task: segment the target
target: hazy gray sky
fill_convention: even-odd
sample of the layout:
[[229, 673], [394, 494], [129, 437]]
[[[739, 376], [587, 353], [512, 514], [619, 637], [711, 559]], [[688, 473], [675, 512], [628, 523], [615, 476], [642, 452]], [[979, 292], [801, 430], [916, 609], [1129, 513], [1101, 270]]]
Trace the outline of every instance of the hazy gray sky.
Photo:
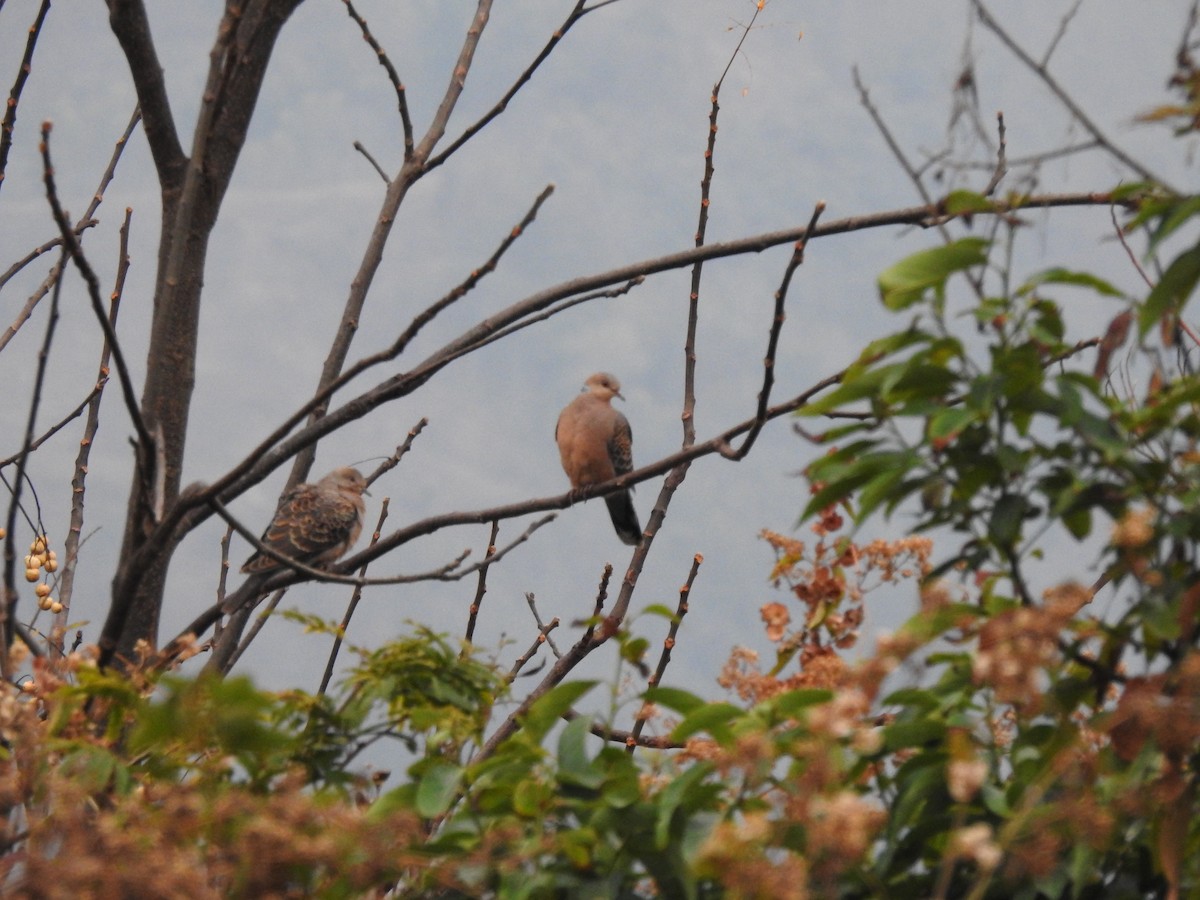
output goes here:
[[[492, 277], [430, 326], [388, 374], [410, 365], [488, 314], [570, 277], [690, 247], [695, 232], [710, 93], [755, 8], [749, 0], [620, 0], [581, 21], [502, 118], [411, 192], [395, 228], [351, 357], [385, 347], [412, 317], [486, 259], [547, 183], [557, 192]], [[310, 393], [383, 194], [383, 182], [351, 143], [361, 141], [389, 172], [401, 164], [400, 129], [391, 86], [338, 0], [308, 0], [285, 28], [209, 252], [199, 366], [184, 482], [218, 478]], [[970, 17], [968, 3], [772, 0], [732, 65], [723, 90], [709, 239], [715, 241], [804, 224], [821, 198], [826, 220], [916, 204], [920, 200], [861, 105], [850, 74], [856, 64], [874, 102], [914, 161], [943, 146]], [[392, 528], [435, 513], [485, 507], [566, 489], [552, 437], [556, 416], [593, 370], [611, 370], [623, 381], [639, 464], [679, 448], [687, 273], [656, 276], [626, 297], [584, 305], [451, 365], [415, 395], [390, 405], [322, 442], [314, 473], [390, 452], [422, 415], [431, 422], [401, 466], [373, 488], [368, 521], [389, 496]], [[782, 420], [770, 426], [746, 461], [700, 460], [675, 498], [633, 604], [674, 603], [695, 552], [705, 556], [667, 681], [706, 693], [733, 643], [769, 651], [757, 614], [763, 602], [787, 599], [766, 582], [773, 557], [758, 530], [792, 530], [807, 493], [798, 472], [815, 454]], [[51, 119], [59, 189], [71, 211], [83, 210], [134, 105], [134, 93], [101, 2], [55, 5], [48, 19], [21, 106], [0, 207], [0, 268], [54, 234], [41, 186], [37, 128]], [[1049, 66], [1057, 79], [1113, 141], [1180, 188], [1192, 184], [1188, 147], [1134, 117], [1164, 100], [1187, 3], [1083, 0]], [[888, 263], [938, 240], [935, 234], [895, 228], [813, 242], [792, 289], [777, 365], [776, 399], [787, 398], [848, 363], [863, 344], [901, 323], [882, 314], [873, 279]], [[509, 662], [535, 633], [523, 595], [534, 592], [542, 615], [570, 622], [588, 615], [603, 563], [623, 573], [631, 552], [614, 537], [601, 501], [572, 508], [492, 571], [479, 627], [481, 644], [514, 639], [499, 655]], [[709, 265], [704, 276], [698, 355], [697, 434], [704, 439], [753, 413], [773, 296], [790, 250]], [[143, 370], [158, 224], [157, 184], [143, 137], [133, 137], [84, 247], [108, 286], [123, 209], [133, 208], [133, 260], [118, 329], [135, 374]], [[110, 384], [88, 482], [87, 532], [73, 612], [91, 641], [104, 617], [131, 469], [128, 420]], [[418, 134], [439, 100], [474, 4], [361, 0], [358, 5], [404, 79]], [[1022, 157], [1082, 139], [1057, 100], [987, 31], [971, 38], [983, 117], [1005, 111], [1009, 157]], [[567, 13], [571, 0], [497, 4], [448, 134], [451, 138], [492, 105]], [[1016, 258], [1022, 272], [1057, 264], [1099, 271], [1133, 293], [1140, 282], [1112, 237], [1107, 209], [1032, 214]], [[175, 114], [188, 144], [221, 4], [197, 1], [148, 3]], [[475, 587], [467, 582], [369, 589], [349, 637], [370, 646], [406, 630], [409, 619], [460, 635]], [[80, 401], [92, 384], [101, 341], [78, 277], [67, 281], [43, 427]], [[270, 624], [243, 667], [269, 686], [316, 688], [328, 643], [281, 621]], [[172, 565], [163, 639], [213, 601], [222, 528], [214, 521], [187, 540]], [[46, 309], [40, 309], [0, 357], [8, 399], [0, 413], [0, 456], [17, 450]], [[60, 542], [66, 527], [77, 425], [31, 461], [52, 540]], [[422, 571], [486, 543], [487, 526], [451, 530], [405, 547], [374, 567], [374, 575]], [[994, 13], [1036, 57], [1043, 53], [1072, 2], [994, 0]], [[1100, 152], [1043, 167], [1040, 189], [1106, 189], [1132, 176]], [[14, 77], [36, 0], [9, 0], [0, 11], [0, 84]], [[1093, 335], [1116, 310], [1089, 297], [1064, 295], [1075, 338]], [[269, 521], [285, 469], [233, 505], [252, 529]], [[35, 263], [0, 292], [0, 326], [9, 324], [50, 261]], [[347, 590], [303, 585], [284, 604], [340, 616]], [[869, 626], [895, 626], [912, 607], [907, 589], [868, 605]], [[660, 485], [649, 482], [634, 497], [644, 522]], [[632, 626], [658, 644], [664, 623], [644, 618]], [[597, 653], [593, 673], [611, 673], [613, 653]], [[900, 535], [905, 518], [867, 532]], [[981, 189], [989, 173], [976, 171], [962, 184]], [[502, 543], [526, 526], [505, 522]], [[235, 538], [235, 568], [250, 551]]]

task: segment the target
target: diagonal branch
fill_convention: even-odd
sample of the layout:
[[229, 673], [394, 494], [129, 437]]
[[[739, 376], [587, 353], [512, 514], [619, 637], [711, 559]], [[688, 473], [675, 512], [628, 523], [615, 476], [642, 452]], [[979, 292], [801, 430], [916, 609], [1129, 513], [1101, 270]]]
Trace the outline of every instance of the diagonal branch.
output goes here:
[[568, 17], [553, 34], [541, 51], [494, 106], [478, 120], [470, 126], [442, 152], [430, 158], [426, 164], [425, 170], [429, 171], [440, 166], [452, 155], [505, 110], [510, 102], [551, 54], [567, 33], [582, 17], [607, 3], [597, 4], [590, 7], [585, 7], [585, 0], [578, 0]]
[[369, 28], [366, 21], [357, 11], [350, 0], [343, 0], [349, 15], [358, 24], [364, 40], [375, 53], [378, 61], [385, 70], [397, 95], [398, 109], [401, 119], [404, 138], [404, 158], [408, 159], [412, 157], [414, 144], [413, 127], [408, 107], [405, 88], [396, 70], [386, 52], [374, 37]]
[[186, 160], [177, 132], [167, 93], [163, 68], [158, 58], [147, 15], [142, 0], [108, 0], [110, 25], [128, 61], [144, 122], [144, 128], [160, 181], [164, 184], [175, 183]]
[[[18, 597], [15, 586], [16, 551], [15, 547], [16, 517], [21, 504], [21, 494], [26, 475], [26, 467], [45, 380], [50, 351], [59, 316], [59, 300], [61, 292], [61, 279], [55, 283], [43, 341], [37, 357], [37, 365], [31, 394], [22, 450], [16, 462], [16, 473], [11, 490], [11, 497], [5, 521], [6, 533], [4, 548], [4, 601], [0, 611], [0, 623], [3, 627], [3, 645], [0, 649], [0, 673], [7, 682], [13, 680], [12, 662], [9, 650], [13, 643]], [[37, 533], [43, 531], [39, 526]]]
[[[219, 480], [202, 489], [186, 492], [166, 512], [162, 520], [125, 567], [118, 597], [135, 589], [144, 569], [168, 544], [180, 538], [213, 515], [208, 502], [215, 497], [227, 502], [260, 481], [301, 450], [386, 403], [414, 392], [462, 351], [518, 321], [538, 313], [564, 299], [661, 272], [687, 267], [697, 262], [760, 252], [781, 244], [896, 225], [925, 225], [964, 214], [948, 214], [942, 202], [846, 218], [819, 225], [811, 234], [802, 226], [698, 247], [584, 276], [545, 289], [487, 318], [427, 358], [414, 369], [384, 381], [268, 449], [260, 446]], [[1129, 198], [1114, 199], [1107, 191], [1019, 196], [994, 203], [991, 215], [1004, 215], [1024, 209], [1121, 205], [1132, 208], [1137, 202]], [[490, 521], [491, 516], [481, 519], [474, 514], [454, 514], [438, 521], [433, 530], [449, 524]], [[738, 436], [750, 427], [748, 423], [725, 432], [726, 439]], [[565, 508], [566, 500], [536, 507], [540, 509]], [[671, 458], [680, 461], [705, 454], [698, 452]], [[626, 475], [621, 481], [624, 487], [631, 483]], [[825, 382], [836, 383], [838, 374]]]
[[1010, 36], [980, 0], [972, 0], [973, 6], [981, 21], [1009, 50], [1014, 56], [1040, 78], [1043, 83], [1086, 131], [1113, 156], [1144, 180], [1162, 185], [1173, 192], [1177, 191], [1113, 143], [1050, 74], [1044, 63], [1037, 62]]
[[[680, 594], [675, 615], [671, 620], [667, 636], [664, 640], [660, 658], [655, 670], [648, 680], [648, 688], [658, 687], [669, 663], [674, 648], [679, 627], [688, 611], [692, 588], [700, 566], [703, 561], [703, 555], [696, 553], [686, 581], [680, 589]], [[651, 706], [650, 702], [644, 702], [635, 722], [634, 726], [626, 740], [627, 749], [632, 752], [637, 745], [649, 715]]]
[[[775, 308], [763, 365], [764, 369], [763, 383], [758, 398], [758, 405], [753, 425], [746, 434], [746, 438], [738, 449], [726, 448], [720, 450], [722, 456], [733, 461], [739, 461], [747, 455], [765, 424], [771, 390], [774, 382], [774, 369], [779, 337], [785, 320], [785, 303], [791, 280], [796, 269], [803, 263], [807, 239], [802, 239], [797, 242], [781, 283], [775, 294]], [[817, 201], [806, 232], [811, 233], [815, 230], [818, 219], [826, 207], [824, 201]]]
[[0, 187], [3, 187], [9, 153], [12, 145], [12, 138], [15, 127], [17, 111], [21, 95], [32, 69], [32, 61], [35, 48], [51, 5], [50, 0], [42, 0], [33, 24], [28, 31], [24, 53], [13, 86], [10, 91], [3, 118], [0, 122]]
[[134, 393], [131, 375], [120, 347], [115, 330], [101, 301], [98, 278], [87, 261], [61, 206], [57, 194], [50, 155], [49, 142], [51, 126], [48, 122], [43, 124], [41, 146], [47, 197], [55, 221], [59, 228], [66, 254], [71, 257], [85, 280], [92, 308], [110, 348], [127, 411], [143, 445], [148, 447], [153, 443], [143, 419]]
[[[64, 542], [64, 562], [59, 583], [58, 598], [63, 607], [55, 616], [50, 643], [51, 653], [61, 653], [61, 641], [69, 620], [74, 580], [84, 516], [85, 488], [91, 449], [99, 426], [100, 403], [104, 386], [107, 382], [111, 348], [107, 342], [102, 345], [97, 383], [87, 404], [88, 413], [78, 451], [71, 485], [72, 489], [71, 513], [67, 535]], [[124, 286], [130, 263], [128, 248], [131, 210], [126, 209], [125, 219], [120, 229], [120, 244], [117, 273], [109, 305], [109, 321], [115, 328]]]

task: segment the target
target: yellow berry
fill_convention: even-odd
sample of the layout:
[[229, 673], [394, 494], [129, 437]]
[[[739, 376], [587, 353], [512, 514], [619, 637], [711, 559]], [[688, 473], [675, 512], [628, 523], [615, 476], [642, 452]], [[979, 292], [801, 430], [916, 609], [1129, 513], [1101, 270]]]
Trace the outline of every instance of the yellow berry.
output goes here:
[[35, 586], [35, 593], [39, 598], [48, 596], [52, 590], [48, 584], [42, 583]]
[[7, 533], [6, 528], [0, 527], [0, 540], [7, 538]]
[[37, 536], [31, 544], [30, 547], [31, 552], [35, 554], [42, 554], [46, 548], [46, 540], [45, 536]]
[[51, 605], [50, 610], [53, 614], [57, 614], [61, 612], [64, 608], [62, 603], [58, 601], [54, 601]]
[[57, 561], [57, 555], [56, 551], [52, 550], [48, 550], [45, 554], [46, 558], [51, 561]]
[[41, 576], [40, 575], [40, 569], [33, 567], [31, 567], [26, 569], [25, 577], [28, 582], [37, 582]]
[[50, 596], [44, 596], [39, 598], [38, 604], [41, 609], [45, 610], [49, 610], [55, 601]]
[[52, 557], [43, 563], [44, 567], [47, 572], [52, 573], [56, 571], [58, 567], [56, 559]]

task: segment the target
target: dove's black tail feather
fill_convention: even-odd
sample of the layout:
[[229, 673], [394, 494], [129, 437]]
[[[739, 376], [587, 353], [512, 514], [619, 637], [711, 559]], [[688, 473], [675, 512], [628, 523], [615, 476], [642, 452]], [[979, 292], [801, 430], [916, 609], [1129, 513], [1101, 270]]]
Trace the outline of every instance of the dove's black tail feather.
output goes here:
[[610, 514], [613, 524], [618, 536], [625, 544], [636, 545], [641, 541], [642, 533], [637, 514], [632, 501], [632, 493], [628, 490], [609, 495], [604, 498]]

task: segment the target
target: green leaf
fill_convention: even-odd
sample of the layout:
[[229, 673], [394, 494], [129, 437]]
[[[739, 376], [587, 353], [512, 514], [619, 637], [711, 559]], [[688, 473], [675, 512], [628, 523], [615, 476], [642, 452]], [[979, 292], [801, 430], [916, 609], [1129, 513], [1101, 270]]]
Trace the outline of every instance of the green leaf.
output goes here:
[[951, 215], [978, 212], [989, 212], [995, 209], [995, 203], [987, 197], [981, 194], [964, 190], [957, 190], [950, 193], [942, 202], [942, 206], [946, 213]]
[[955, 437], [970, 424], [977, 420], [978, 415], [975, 410], [964, 406], [955, 406], [941, 410], [930, 417], [927, 432], [930, 441], [946, 441]]
[[706, 701], [696, 695], [684, 690], [670, 687], [654, 687], [646, 690], [643, 696], [645, 700], [661, 705], [680, 713], [686, 715], [705, 705]]
[[1092, 519], [1091, 510], [1085, 506], [1069, 511], [1062, 516], [1062, 521], [1074, 538], [1081, 540], [1085, 538], [1091, 533]]
[[458, 766], [438, 759], [424, 769], [420, 777], [415, 798], [415, 804], [418, 814], [425, 818], [434, 818], [443, 814], [449, 809], [458, 793], [463, 770]]
[[672, 820], [676, 811], [689, 800], [689, 796], [699, 785], [712, 769], [711, 764], [699, 763], [694, 765], [669, 784], [658, 796], [655, 830], [655, 846], [660, 850], [665, 848], [669, 842]]
[[1104, 296], [1123, 298], [1125, 294], [1109, 282], [1090, 273], [1074, 271], [1062, 268], [1052, 268], [1032, 276], [1016, 291], [1019, 296], [1027, 294], [1039, 286], [1049, 284], [1061, 284], [1089, 288]]
[[698, 732], [706, 731], [719, 742], [725, 743], [732, 737], [727, 724], [734, 719], [744, 715], [743, 710], [736, 706], [722, 701], [702, 706], [689, 714], [672, 730], [672, 739], [682, 740]]
[[825, 689], [795, 689], [786, 691], [767, 701], [776, 713], [783, 716], [791, 717], [795, 716], [807, 708], [827, 702], [832, 699], [834, 695], [832, 691]]
[[531, 705], [524, 718], [523, 724], [526, 731], [534, 740], [539, 742], [549, 730], [575, 702], [594, 687], [597, 681], [574, 681], [558, 685]]
[[904, 452], [891, 456], [892, 464], [886, 466], [862, 487], [858, 495], [858, 508], [855, 519], [860, 522], [865, 521], [879, 505], [885, 504], [888, 510], [894, 509], [908, 492], [902, 483], [908, 474], [920, 461], [915, 454]]
[[593, 789], [598, 788], [605, 780], [604, 773], [598, 770], [593, 764], [587, 753], [586, 740], [590, 736], [591, 720], [584, 716], [579, 716], [571, 721], [563, 731], [558, 743], [558, 772], [560, 780]]
[[1019, 495], [1008, 494], [998, 498], [988, 523], [989, 538], [1000, 547], [1008, 547], [1016, 543], [1020, 536], [1022, 524], [1027, 506], [1025, 499]]
[[1150, 329], [1166, 315], [1181, 312], [1183, 306], [1194, 290], [1200, 275], [1200, 245], [1181, 254], [1173, 261], [1150, 293], [1138, 314], [1139, 337], [1144, 338]]
[[953, 274], [985, 263], [988, 242], [980, 238], [966, 238], [947, 245], [918, 252], [896, 263], [880, 274], [878, 281], [882, 301], [889, 310], [902, 310], [921, 300], [930, 289], [942, 295], [947, 280]]
[[1147, 255], [1152, 255], [1163, 241], [1171, 235], [1190, 219], [1200, 215], [1200, 196], [1192, 196], [1166, 205], [1160, 224], [1153, 232], [1147, 251]]
[[945, 723], [936, 719], [916, 719], [909, 721], [896, 721], [884, 728], [885, 747], [890, 751], [912, 747], [922, 747], [927, 744], [941, 740], [947, 731]]
[[414, 793], [415, 787], [412, 783], [399, 786], [381, 795], [372, 803], [367, 812], [367, 818], [372, 821], [382, 821], [397, 812], [411, 810], [414, 806]]
[[875, 486], [875, 493], [883, 492], [882, 496], [871, 495], [875, 504], [885, 496], [891, 477], [899, 470], [898, 477], [902, 477], [916, 462], [908, 450], [868, 453], [848, 463], [841, 471], [831, 472], [824, 468], [813, 472], [814, 479], [826, 481], [824, 486], [811, 497], [801, 516], [801, 521], [830, 505], [849, 498], [855, 491], [879, 478], [885, 483]]
[[631, 637], [621, 642], [620, 653], [622, 659], [635, 664], [640, 663], [643, 659], [650, 646], [650, 641], [644, 637]]

